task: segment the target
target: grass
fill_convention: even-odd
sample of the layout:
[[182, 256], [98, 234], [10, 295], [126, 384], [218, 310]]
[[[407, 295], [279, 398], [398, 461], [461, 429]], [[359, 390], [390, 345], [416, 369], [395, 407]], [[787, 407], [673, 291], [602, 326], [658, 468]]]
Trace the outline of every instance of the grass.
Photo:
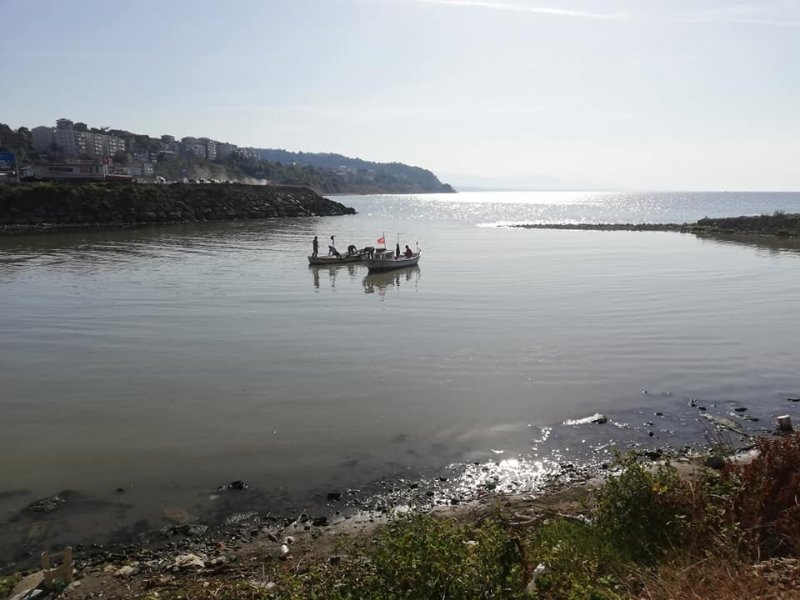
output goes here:
[[0, 597], [4, 597], [9, 595], [16, 585], [23, 578], [19, 575], [13, 575], [9, 576], [0, 577]]

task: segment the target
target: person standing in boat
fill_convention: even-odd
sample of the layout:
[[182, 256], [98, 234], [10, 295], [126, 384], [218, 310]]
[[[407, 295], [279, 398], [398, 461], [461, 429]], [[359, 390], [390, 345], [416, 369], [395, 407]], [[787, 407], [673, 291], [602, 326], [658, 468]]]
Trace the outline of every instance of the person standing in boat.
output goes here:
[[314, 236], [312, 243], [312, 257], [316, 258], [318, 255], [319, 244], [317, 236]]
[[339, 257], [340, 253], [336, 250], [334, 241], [335, 235], [330, 235], [331, 242], [329, 246], [329, 256], [334, 256]]
[[399, 258], [401, 254], [399, 242], [396, 244], [395, 257], [398, 258]]

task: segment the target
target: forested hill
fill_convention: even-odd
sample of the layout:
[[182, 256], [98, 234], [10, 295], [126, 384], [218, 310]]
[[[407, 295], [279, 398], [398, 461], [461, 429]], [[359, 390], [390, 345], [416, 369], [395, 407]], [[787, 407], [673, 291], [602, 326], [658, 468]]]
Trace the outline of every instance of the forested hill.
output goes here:
[[[347, 191], [368, 193], [372, 191], [405, 192], [455, 192], [449, 184], [444, 184], [429, 170], [396, 162], [388, 163], [379, 163], [332, 153], [320, 153], [292, 152], [280, 149], [260, 149], [260, 158], [271, 163], [301, 167], [311, 167], [336, 174], [336, 179], [331, 182], [342, 187], [342, 191]], [[328, 189], [327, 193], [340, 190]]]

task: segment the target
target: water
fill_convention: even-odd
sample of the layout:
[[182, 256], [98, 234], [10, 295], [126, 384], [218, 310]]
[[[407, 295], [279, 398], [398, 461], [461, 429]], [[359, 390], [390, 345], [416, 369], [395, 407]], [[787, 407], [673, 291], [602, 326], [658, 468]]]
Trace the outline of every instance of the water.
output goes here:
[[[688, 403], [690, 398], [725, 417], [739, 404], [760, 421], [740, 421], [747, 429], [769, 428], [776, 414], [799, 412], [785, 397], [800, 394], [797, 366], [800, 248], [790, 240], [716, 240], [675, 233], [524, 230], [496, 225], [529, 222], [683, 222], [708, 217], [800, 211], [800, 194], [618, 194], [541, 192], [336, 198], [360, 211], [356, 216], [215, 223], [121, 231], [80, 232], [0, 238], [0, 560], [58, 541], [102, 540], [108, 530], [137, 531], [162, 526], [162, 509], [181, 506], [204, 518], [232, 507], [227, 496], [213, 500], [216, 486], [241, 478], [252, 484], [241, 501], [262, 510], [289, 511], [323, 504], [327, 490], [380, 489], [380, 482], [448, 476], [455, 486], [473, 487], [489, 476], [514, 489], [526, 488], [565, 461], [605, 460], [614, 447], [680, 445], [700, 441], [708, 425]], [[419, 243], [423, 253], [420, 267], [372, 277], [359, 265], [313, 269], [306, 265], [311, 237], [337, 234], [337, 246], [373, 244], [384, 231], [388, 242]], [[73, 491], [66, 506], [45, 518], [46, 530], [30, 530], [40, 517], [18, 516], [27, 503], [63, 490]], [[563, 425], [598, 412], [609, 416], [608, 424]]]

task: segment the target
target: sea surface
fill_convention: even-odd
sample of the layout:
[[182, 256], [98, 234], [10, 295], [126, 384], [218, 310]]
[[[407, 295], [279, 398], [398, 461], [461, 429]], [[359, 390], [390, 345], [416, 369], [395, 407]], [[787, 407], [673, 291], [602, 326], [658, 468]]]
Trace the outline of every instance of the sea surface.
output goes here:
[[[800, 405], [786, 400], [800, 395], [800, 243], [766, 238], [702, 238], [680, 233], [531, 230], [508, 227], [518, 223], [686, 222], [708, 217], [800, 211], [799, 193], [694, 193], [476, 192], [446, 195], [336, 197], [359, 212], [355, 216], [247, 221], [0, 237], [0, 566], [56, 543], [104, 542], [110, 532], [132, 536], [162, 527], [176, 508], [209, 523], [235, 509], [280, 515], [342, 509], [349, 503], [403, 488], [435, 491], [435, 498], [464, 497], [484, 489], [535, 490], [543, 476], [581, 465], [609, 461], [614, 449], [694, 446], [719, 438], [701, 412], [728, 418], [747, 431], [770, 430], [778, 414], [800, 415]], [[325, 249], [332, 234], [337, 247], [375, 245], [377, 237], [422, 249], [420, 267], [371, 276], [362, 265], [310, 268], [306, 258], [316, 234]], [[51, 514], [22, 512], [32, 501], [64, 491], [67, 502]], [[247, 482], [249, 490], [216, 491], [235, 479]], [[327, 502], [328, 492], [343, 492], [341, 503]], [[607, 423], [588, 423], [595, 412], [607, 416]]]

